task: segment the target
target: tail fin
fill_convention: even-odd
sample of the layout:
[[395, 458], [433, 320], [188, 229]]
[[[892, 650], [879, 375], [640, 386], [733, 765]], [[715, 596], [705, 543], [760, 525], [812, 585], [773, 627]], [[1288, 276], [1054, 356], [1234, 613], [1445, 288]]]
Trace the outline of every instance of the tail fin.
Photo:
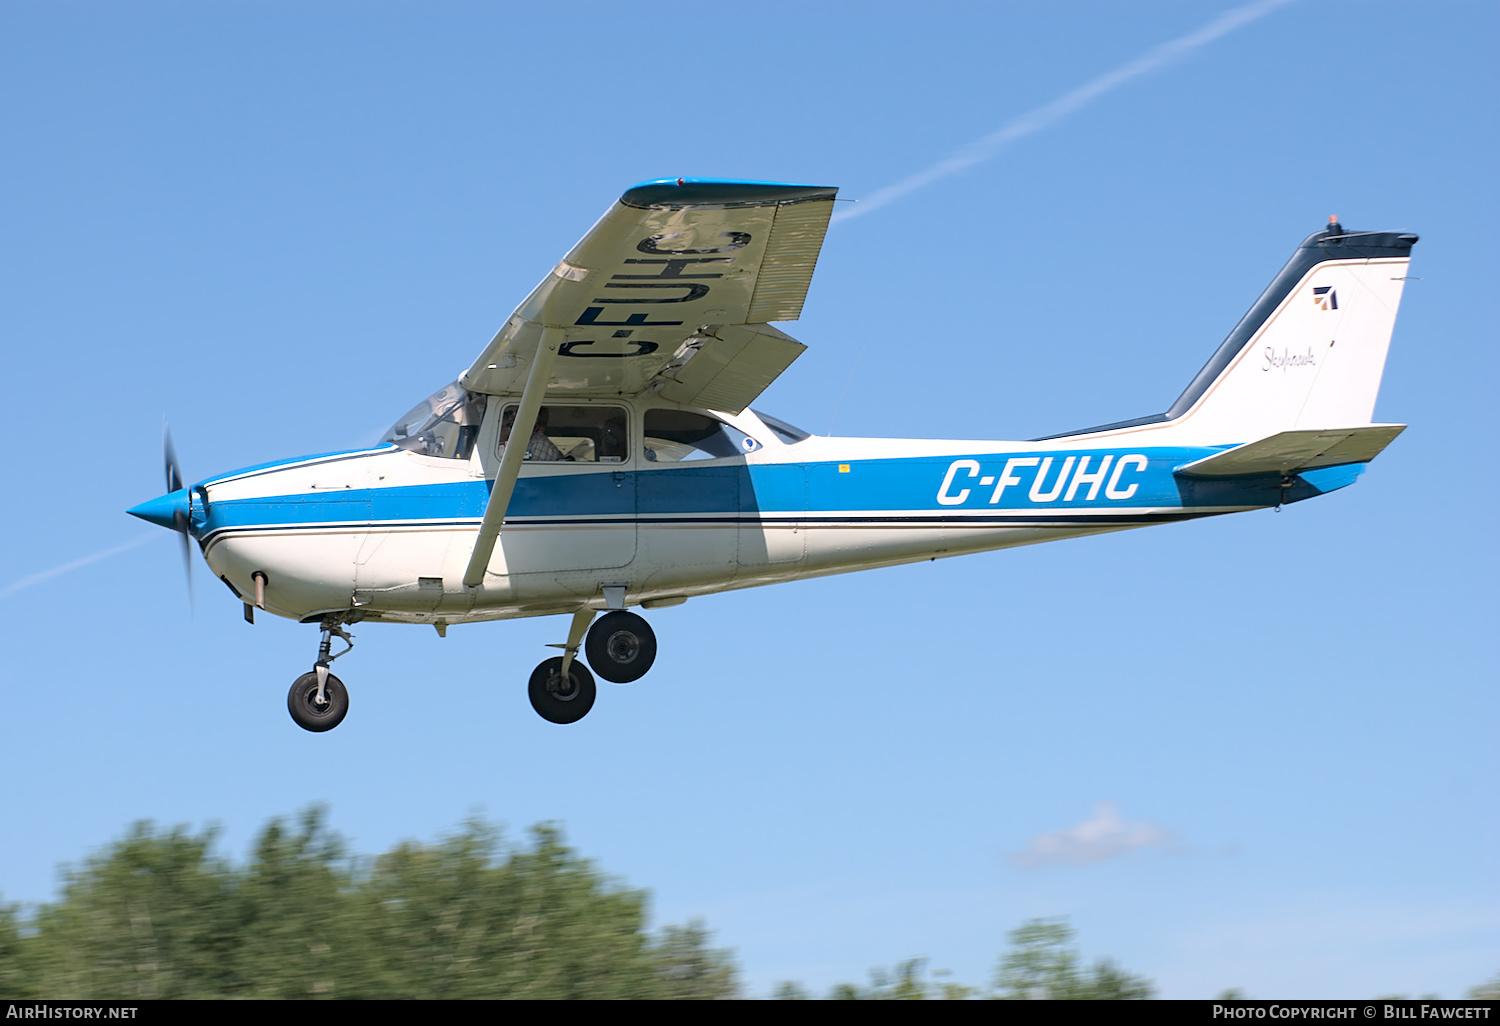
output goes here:
[[1210, 445], [1240, 443], [1291, 430], [1349, 427], [1370, 424], [1413, 244], [1418, 236], [1391, 232], [1347, 232], [1332, 218], [1327, 228], [1308, 237], [1177, 400], [1164, 414], [1067, 434], [1078, 435], [1150, 426], [1170, 431], [1174, 443]]
[[1188, 441], [1206, 444], [1238, 442], [1289, 430], [1370, 424], [1415, 234], [1347, 232], [1333, 219], [1326, 228], [1306, 240], [1166, 414]]

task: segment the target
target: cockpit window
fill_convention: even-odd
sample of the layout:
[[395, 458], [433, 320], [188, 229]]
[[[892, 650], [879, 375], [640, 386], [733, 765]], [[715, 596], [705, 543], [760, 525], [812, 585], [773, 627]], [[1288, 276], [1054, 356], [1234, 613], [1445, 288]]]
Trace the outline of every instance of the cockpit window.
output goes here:
[[681, 410], [657, 409], [645, 412], [645, 456], [648, 461], [671, 462], [721, 458], [743, 455], [761, 448], [758, 441], [735, 428], [712, 417]]
[[436, 392], [415, 407], [393, 425], [381, 440], [420, 455], [460, 459], [469, 459], [483, 419], [487, 396], [467, 391], [455, 381]]
[[811, 434], [784, 421], [756, 410], [751, 410], [784, 444], [791, 445], [811, 437]]
[[[536, 423], [527, 447], [526, 460], [550, 462], [586, 462], [621, 463], [627, 456], [626, 411], [621, 407], [595, 406], [544, 405], [540, 407]], [[513, 403], [502, 410], [498, 444], [501, 457], [510, 438], [518, 409]]]

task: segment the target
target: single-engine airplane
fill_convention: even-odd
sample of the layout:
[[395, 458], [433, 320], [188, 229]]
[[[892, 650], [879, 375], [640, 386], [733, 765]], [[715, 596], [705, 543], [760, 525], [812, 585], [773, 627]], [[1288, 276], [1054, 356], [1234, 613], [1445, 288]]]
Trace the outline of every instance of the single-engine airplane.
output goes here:
[[830, 217], [837, 189], [761, 182], [666, 178], [631, 187], [521, 304], [467, 370], [399, 419], [376, 447], [273, 462], [185, 484], [166, 438], [167, 493], [128, 512], [181, 533], [185, 558], [191, 537], [253, 623], [255, 609], [322, 626], [318, 657], [289, 689], [289, 714], [305, 730], [326, 731], [344, 719], [350, 699], [330, 664], [353, 647], [348, 625], [368, 621], [432, 624], [441, 636], [456, 623], [556, 614], [572, 617], [562, 654], [538, 665], [527, 688], [535, 711], [556, 724], [582, 719], [596, 699], [592, 671], [612, 682], [636, 681], [652, 666], [658, 644], [648, 621], [628, 608], [656, 609], [715, 592], [1280, 505], [1345, 487], [1404, 429], [1370, 422], [1415, 234], [1346, 231], [1336, 220], [1309, 236], [1165, 413], [1028, 441], [946, 441], [816, 437], [749, 406], [806, 347], [770, 324], [799, 318]]

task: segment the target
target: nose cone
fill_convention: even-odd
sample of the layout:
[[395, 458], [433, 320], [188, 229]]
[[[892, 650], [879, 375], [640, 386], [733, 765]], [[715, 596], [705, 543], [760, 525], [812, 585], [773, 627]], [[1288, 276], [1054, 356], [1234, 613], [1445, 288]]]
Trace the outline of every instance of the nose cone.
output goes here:
[[179, 525], [188, 525], [190, 509], [188, 489], [181, 489], [148, 501], [128, 510], [129, 514], [152, 523], [174, 530], [180, 530]]

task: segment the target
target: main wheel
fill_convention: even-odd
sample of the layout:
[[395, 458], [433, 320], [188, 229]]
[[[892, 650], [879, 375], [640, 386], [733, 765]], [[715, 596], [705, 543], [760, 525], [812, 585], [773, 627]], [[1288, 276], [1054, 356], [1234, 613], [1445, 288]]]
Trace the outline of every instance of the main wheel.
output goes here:
[[563, 680], [561, 673], [562, 657], [556, 657], [545, 660], [537, 666], [530, 678], [528, 692], [531, 703], [538, 714], [550, 722], [564, 724], [575, 722], [587, 714], [595, 701], [596, 687], [592, 676], [584, 665], [576, 659], [572, 663], [567, 681]]
[[629, 683], [638, 679], [648, 671], [654, 662], [657, 646], [653, 630], [641, 616], [625, 611], [614, 611], [606, 614], [595, 623], [588, 633], [585, 646], [588, 663], [599, 676], [613, 683]]
[[349, 707], [349, 699], [347, 690], [338, 677], [328, 674], [324, 691], [325, 701], [320, 705], [317, 701], [318, 683], [316, 671], [310, 671], [298, 677], [291, 687], [288, 696], [288, 711], [297, 724], [308, 731], [321, 732], [333, 729], [345, 718]]

